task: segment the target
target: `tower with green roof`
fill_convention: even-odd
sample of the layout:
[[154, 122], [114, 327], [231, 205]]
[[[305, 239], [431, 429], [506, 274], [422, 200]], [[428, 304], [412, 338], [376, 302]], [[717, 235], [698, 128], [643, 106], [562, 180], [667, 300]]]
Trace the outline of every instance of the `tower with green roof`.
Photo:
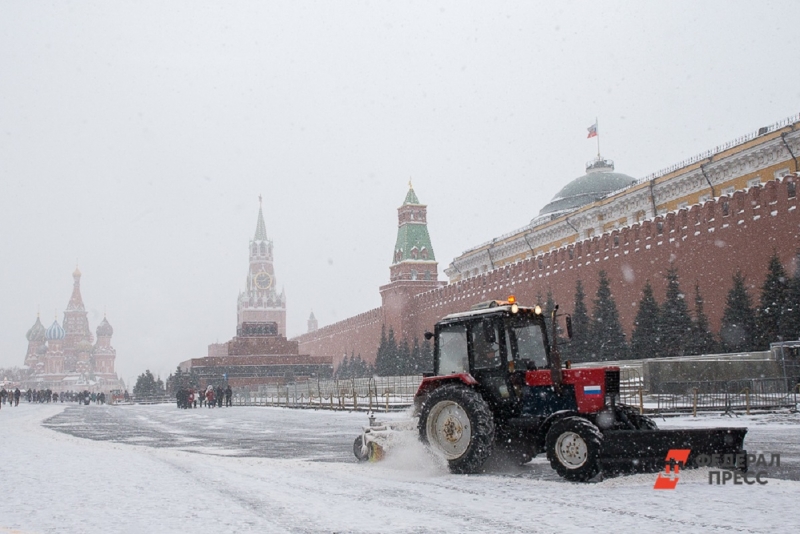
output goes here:
[[427, 227], [427, 206], [421, 204], [413, 188], [409, 182], [409, 189], [403, 203], [398, 209], [398, 230], [390, 272], [390, 282], [403, 280], [416, 281], [438, 281], [438, 264], [435, 257]]
[[413, 337], [423, 334], [416, 331], [413, 321], [414, 299], [419, 294], [439, 288], [446, 283], [438, 281], [438, 266], [432, 246], [427, 226], [427, 206], [421, 203], [409, 182], [409, 189], [403, 203], [398, 209], [398, 230], [390, 270], [390, 282], [380, 288], [382, 299], [385, 325], [392, 328], [399, 339], [407, 339], [410, 343]]

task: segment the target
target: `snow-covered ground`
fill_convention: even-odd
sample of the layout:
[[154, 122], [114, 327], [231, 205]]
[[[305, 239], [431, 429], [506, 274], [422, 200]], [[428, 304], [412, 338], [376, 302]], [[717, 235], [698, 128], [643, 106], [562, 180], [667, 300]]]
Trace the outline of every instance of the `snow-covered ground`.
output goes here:
[[782, 464], [791, 467], [764, 485], [709, 485], [707, 469], [683, 471], [674, 491], [653, 491], [656, 474], [639, 474], [587, 484], [570, 484], [554, 476], [542, 458], [520, 468], [501, 469], [492, 474], [463, 476], [449, 474], [441, 461], [430, 456], [413, 438], [380, 464], [358, 464], [352, 459], [351, 442], [367, 418], [361, 413], [336, 413], [267, 408], [177, 410], [174, 406], [99, 406], [23, 405], [1, 409], [0, 417], [0, 532], [299, 532], [692, 532], [796, 532], [800, 519], [797, 503], [800, 485], [792, 476], [800, 440], [800, 419], [797, 414], [763, 415], [731, 419], [714, 416], [659, 420], [660, 426], [750, 426], [747, 448], [782, 453]]

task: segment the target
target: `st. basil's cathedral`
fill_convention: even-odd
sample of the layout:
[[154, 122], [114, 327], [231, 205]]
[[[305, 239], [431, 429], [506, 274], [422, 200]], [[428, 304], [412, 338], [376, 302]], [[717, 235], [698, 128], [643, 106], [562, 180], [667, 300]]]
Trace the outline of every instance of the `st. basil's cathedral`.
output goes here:
[[72, 390], [107, 391], [124, 388], [115, 371], [116, 350], [110, 345], [114, 329], [105, 317], [96, 329], [96, 340], [90, 328], [80, 289], [81, 272], [76, 268], [73, 274], [74, 285], [72, 295], [65, 310], [62, 325], [56, 318], [50, 326], [45, 328], [38, 316], [34, 324], [27, 333], [28, 347], [24, 363], [31, 371], [31, 375], [24, 385], [26, 388], [47, 389], [57, 392]]

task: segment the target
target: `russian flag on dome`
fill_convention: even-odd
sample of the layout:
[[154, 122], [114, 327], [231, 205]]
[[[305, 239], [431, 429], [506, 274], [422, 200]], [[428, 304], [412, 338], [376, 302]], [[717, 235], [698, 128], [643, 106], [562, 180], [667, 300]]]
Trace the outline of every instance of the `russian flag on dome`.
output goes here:
[[598, 133], [598, 126], [596, 121], [595, 123], [588, 128], [588, 134], [587, 138], [597, 137]]

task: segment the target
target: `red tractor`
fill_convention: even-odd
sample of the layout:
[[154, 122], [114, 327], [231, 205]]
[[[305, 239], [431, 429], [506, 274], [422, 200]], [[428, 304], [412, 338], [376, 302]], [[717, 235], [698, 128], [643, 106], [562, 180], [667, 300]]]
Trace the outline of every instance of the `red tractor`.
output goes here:
[[[540, 308], [520, 307], [511, 296], [508, 301], [491, 301], [475, 305], [470, 311], [448, 315], [437, 323], [433, 333], [426, 333], [426, 339], [434, 338], [434, 372], [425, 376], [415, 397], [416, 425], [421, 441], [443, 456], [454, 473], [479, 473], [487, 459], [500, 448], [523, 463], [544, 452], [553, 468], [564, 478], [573, 481], [587, 481], [602, 471], [615, 472], [631, 469], [663, 469], [667, 452], [672, 449], [691, 449], [689, 464], [700, 454], [740, 461], [735, 467], [745, 470], [743, 443], [747, 428], [659, 430], [653, 420], [631, 407], [619, 403], [620, 371], [618, 367], [562, 368], [556, 333], [556, 313], [551, 314], [553, 341], [549, 343], [545, 319]], [[380, 458], [389, 442], [392, 428], [408, 428], [408, 424], [385, 426], [372, 423], [356, 440], [353, 451], [360, 460]], [[567, 316], [567, 331], [571, 338], [571, 322]]]

